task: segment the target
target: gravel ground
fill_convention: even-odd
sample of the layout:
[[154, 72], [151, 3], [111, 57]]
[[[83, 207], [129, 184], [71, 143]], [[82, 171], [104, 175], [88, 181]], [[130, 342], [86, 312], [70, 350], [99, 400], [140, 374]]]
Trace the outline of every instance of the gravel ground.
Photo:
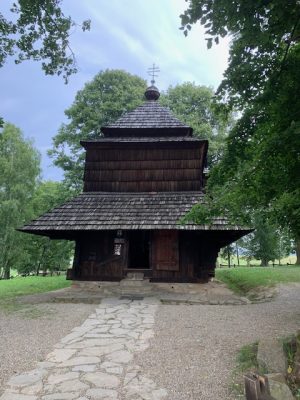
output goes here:
[[235, 366], [235, 359], [237, 351], [243, 346], [266, 336], [284, 336], [295, 332], [300, 326], [300, 284], [293, 284], [279, 287], [279, 296], [271, 302], [258, 304], [237, 306], [183, 305], [163, 305], [159, 307], [155, 320], [155, 336], [147, 350], [137, 356], [136, 363], [141, 366], [146, 374], [157, 383], [159, 387], [166, 388], [169, 394], [166, 400], [234, 400], [234, 396], [230, 394], [231, 373]]
[[[269, 303], [230, 306], [210, 305], [159, 305], [155, 320], [155, 337], [151, 340], [150, 347], [145, 351], [136, 354], [135, 363], [141, 366], [143, 375], [153, 380], [158, 387], [167, 389], [168, 393], [166, 400], [235, 400], [229, 389], [237, 351], [243, 346], [266, 336], [284, 336], [294, 332], [300, 327], [300, 284], [293, 284], [279, 287], [279, 296]], [[53, 345], [70, 332], [73, 327], [80, 325], [94, 309], [95, 305], [77, 304], [46, 303], [48, 304], [32, 305], [22, 310], [8, 315], [0, 314], [0, 389], [9, 377], [35, 367], [36, 361], [41, 361], [53, 349]]]
[[0, 312], [0, 394], [2, 394], [3, 383], [9, 378], [14, 375], [34, 368], [37, 361], [42, 361], [45, 357], [52, 349], [54, 344], [70, 332], [70, 330], [84, 321], [91, 312], [95, 309], [95, 305], [85, 304], [61, 304], [43, 304], [27, 307], [21, 311], [15, 312], [8, 315]]

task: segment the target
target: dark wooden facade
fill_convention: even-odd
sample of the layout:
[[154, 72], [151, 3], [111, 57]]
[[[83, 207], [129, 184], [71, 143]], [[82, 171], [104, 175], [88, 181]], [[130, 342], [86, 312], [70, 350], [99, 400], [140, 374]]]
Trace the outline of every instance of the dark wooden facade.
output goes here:
[[183, 232], [174, 230], [161, 230], [157, 231], [144, 231], [142, 235], [139, 231], [128, 231], [123, 233], [126, 239], [122, 239], [121, 255], [113, 255], [116, 236], [116, 232], [102, 232], [98, 234], [85, 235], [77, 241], [76, 254], [73, 269], [73, 277], [82, 280], [120, 280], [126, 277], [128, 271], [140, 270], [153, 281], [180, 282], [188, 282], [205, 281], [209, 276], [213, 276], [216, 259], [220, 247], [213, 240], [205, 246], [199, 246], [203, 235], [196, 233]]
[[192, 129], [179, 121], [165, 108], [160, 106], [157, 100], [160, 95], [155, 87], [149, 87], [146, 92], [146, 102], [135, 110], [125, 115], [109, 126], [102, 128], [104, 136], [97, 140], [80, 142], [86, 150], [86, 158], [84, 176], [84, 190], [81, 195], [46, 214], [24, 227], [22, 231], [48, 236], [52, 238], [65, 238], [76, 242], [74, 264], [68, 275], [69, 279], [84, 280], [121, 280], [131, 271], [141, 271], [153, 281], [172, 282], [197, 282], [206, 281], [213, 276], [217, 256], [221, 247], [230, 243], [250, 231], [237, 226], [231, 226], [224, 217], [216, 218], [211, 225], [181, 224], [181, 219], [194, 205], [203, 202], [204, 170], [208, 145], [207, 141], [192, 137]]
[[87, 142], [82, 142], [86, 150], [86, 160], [84, 178], [84, 191], [88, 192], [97, 191], [119, 192], [186, 191], [200, 191], [202, 188], [202, 170], [203, 160], [206, 155], [207, 141], [189, 141], [185, 142], [175, 141], [171, 141], [139, 142], [136, 140], [131, 142], [107, 142], [103, 143]]

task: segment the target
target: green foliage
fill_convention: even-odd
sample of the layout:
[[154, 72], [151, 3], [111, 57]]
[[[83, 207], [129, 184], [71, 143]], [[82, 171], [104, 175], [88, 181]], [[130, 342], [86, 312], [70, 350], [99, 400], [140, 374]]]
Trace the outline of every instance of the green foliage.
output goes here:
[[287, 54], [290, 48], [298, 43], [300, 32], [300, 3], [296, 0], [287, 0], [283, 2], [279, 0], [264, 1], [256, 0], [237, 0], [233, 1], [221, 0], [217, 1], [205, 0], [190, 0], [188, 8], [181, 17], [182, 29], [187, 34], [193, 24], [199, 22], [204, 26], [208, 48], [214, 43], [218, 44], [220, 38], [230, 34], [232, 39], [230, 53], [229, 66], [225, 72], [224, 79], [219, 89], [219, 94], [224, 99], [229, 96], [230, 102], [239, 105], [245, 105], [250, 103], [265, 90], [268, 80], [276, 74], [281, 74], [285, 64]]
[[260, 97], [260, 102], [255, 104], [252, 109], [248, 109], [229, 135], [224, 157], [217, 167], [212, 171], [209, 186], [210, 194], [221, 204], [226, 204], [235, 217], [242, 209], [245, 222], [252, 220], [253, 209], [261, 210], [266, 216], [278, 222], [281, 226], [289, 228], [295, 238], [300, 237], [300, 158], [299, 154], [300, 142], [300, 124], [299, 115], [300, 103], [297, 95], [300, 91], [300, 69], [295, 66], [300, 64], [300, 45], [290, 53], [287, 65], [291, 64], [281, 81], [281, 85], [275, 90], [272, 86]]
[[186, 82], [172, 87], [171, 85], [166, 92], [161, 94], [160, 103], [164, 106], [169, 107], [176, 117], [180, 120], [193, 128], [195, 136], [209, 140], [209, 147], [208, 160], [209, 166], [221, 158], [223, 152], [228, 126], [228, 118], [217, 109], [214, 103], [214, 94], [213, 89], [209, 87], [196, 85], [190, 82]]
[[[66, 83], [69, 76], [77, 71], [76, 60], [69, 43], [69, 38], [72, 30], [77, 24], [69, 16], [65, 16], [61, 8], [62, 0], [20, 0], [17, 2], [13, 3], [10, 10], [12, 14], [9, 19], [0, 13], [0, 67], [2, 67], [9, 56], [15, 57], [15, 63], [18, 64], [25, 60], [29, 60], [42, 61], [42, 68], [46, 74], [51, 75], [55, 74], [59, 75], [62, 74]], [[90, 30], [90, 21], [88, 20], [82, 23], [81, 27], [83, 31]]]
[[274, 225], [263, 218], [261, 214], [256, 214], [252, 224], [255, 228], [255, 231], [251, 233], [241, 240], [241, 246], [245, 249], [244, 253], [249, 259], [253, 258], [261, 260], [261, 266], [267, 266], [268, 262], [272, 260], [279, 259], [279, 260], [289, 254], [291, 250], [291, 240], [287, 232], [279, 231]]
[[232, 385], [232, 391], [236, 399], [244, 399], [244, 375], [247, 374], [260, 372], [261, 373], [265, 373], [265, 371], [260, 370], [258, 365], [257, 358], [258, 342], [254, 342], [254, 343], [243, 346], [238, 352], [236, 358], [236, 366], [233, 371], [232, 377], [233, 381], [231, 387]]
[[33, 146], [31, 141], [24, 138], [20, 130], [11, 124], [5, 124], [0, 136], [0, 205], [0, 277], [9, 277], [10, 269], [14, 264], [18, 260], [23, 257], [22, 251], [20, 251], [19, 242], [22, 235], [14, 229], [23, 224], [24, 220], [30, 216], [28, 208], [28, 204], [31, 200], [40, 171], [40, 158], [39, 154]]
[[226, 211], [230, 219], [242, 223], [251, 223], [254, 214], [260, 213], [265, 221], [270, 221], [290, 230], [294, 238], [299, 241], [300, 235], [300, 158], [299, 154], [300, 142], [300, 97], [300, 46], [299, 42], [300, 28], [300, 4], [295, 0], [286, 1], [274, 0], [266, 2], [256, 1], [229, 1], [190, 0], [188, 8], [182, 17], [183, 29], [198, 21], [206, 27], [206, 35], [211, 44], [218, 41], [218, 37], [230, 34], [232, 39], [231, 44], [229, 65], [218, 91], [218, 99], [231, 107], [238, 107], [243, 110], [243, 115], [229, 134], [222, 160], [211, 172], [208, 184], [208, 195], [215, 200], [213, 205], [208, 205], [206, 213], [212, 217], [217, 212]]
[[221, 249], [220, 253], [220, 257], [226, 259], [228, 263], [228, 257], [231, 264], [231, 257], [236, 255], [236, 248], [235, 244], [231, 244]]
[[63, 169], [65, 174], [65, 178], [68, 184], [80, 192], [82, 184], [84, 157], [84, 153], [79, 140], [95, 139], [101, 136], [100, 128], [114, 121], [124, 113], [134, 109], [143, 102], [143, 98], [146, 87], [146, 82], [140, 78], [120, 70], [106, 70], [97, 74], [92, 81], [86, 84], [84, 88], [77, 93], [75, 100], [71, 107], [65, 111], [65, 113], [70, 122], [62, 125], [53, 140], [53, 147], [49, 154], [53, 159], [55, 165]]
[[[23, 247], [23, 255], [22, 259], [16, 262], [14, 266], [20, 274], [26, 274], [33, 273], [37, 274], [41, 271], [59, 271], [67, 269], [70, 263], [74, 245], [70, 242], [62, 240], [51, 240], [46, 237], [28, 234], [22, 234], [21, 243]], [[28, 206], [31, 212], [30, 219], [35, 218], [55, 207], [61, 204], [72, 196], [72, 192], [61, 182], [55, 182], [47, 181], [39, 183]]]
[[66, 269], [69, 264], [74, 244], [63, 241], [50, 241], [48, 238], [25, 234], [17, 231], [25, 222], [37, 217], [43, 213], [67, 200], [72, 194], [63, 183], [55, 182], [39, 182], [40, 164], [40, 156], [30, 140], [26, 140], [19, 129], [10, 124], [5, 124], [0, 136], [0, 227], [0, 278], [9, 278], [11, 268], [17, 269], [19, 273], [25, 274], [48, 270]]
[[257, 354], [258, 344], [256, 341], [255, 343], [248, 345], [243, 346], [238, 353], [237, 357], [237, 361], [240, 367], [241, 372], [242, 371], [246, 371], [253, 368], [257, 368], [258, 366], [256, 356], [257, 358]]

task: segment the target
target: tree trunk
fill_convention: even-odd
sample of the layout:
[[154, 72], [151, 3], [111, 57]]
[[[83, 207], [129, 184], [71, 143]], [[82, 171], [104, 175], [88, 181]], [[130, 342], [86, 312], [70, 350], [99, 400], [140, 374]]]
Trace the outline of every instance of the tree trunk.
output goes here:
[[6, 264], [3, 269], [3, 279], [10, 279], [10, 268], [8, 264]]
[[268, 260], [266, 259], [261, 259], [261, 266], [263, 267], [267, 267], [268, 265]]
[[299, 265], [300, 265], [300, 240], [298, 237], [298, 240], [297, 238], [295, 242], [296, 246], [296, 257], [297, 255], [296, 264]]

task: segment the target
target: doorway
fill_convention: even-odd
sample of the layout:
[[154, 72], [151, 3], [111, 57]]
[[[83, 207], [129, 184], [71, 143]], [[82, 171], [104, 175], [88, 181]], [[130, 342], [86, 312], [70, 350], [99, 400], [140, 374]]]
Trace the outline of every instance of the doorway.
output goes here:
[[129, 237], [129, 256], [128, 269], [149, 269], [150, 267], [149, 253], [150, 243], [150, 236], [148, 231], [133, 231], [135, 232], [130, 232]]

